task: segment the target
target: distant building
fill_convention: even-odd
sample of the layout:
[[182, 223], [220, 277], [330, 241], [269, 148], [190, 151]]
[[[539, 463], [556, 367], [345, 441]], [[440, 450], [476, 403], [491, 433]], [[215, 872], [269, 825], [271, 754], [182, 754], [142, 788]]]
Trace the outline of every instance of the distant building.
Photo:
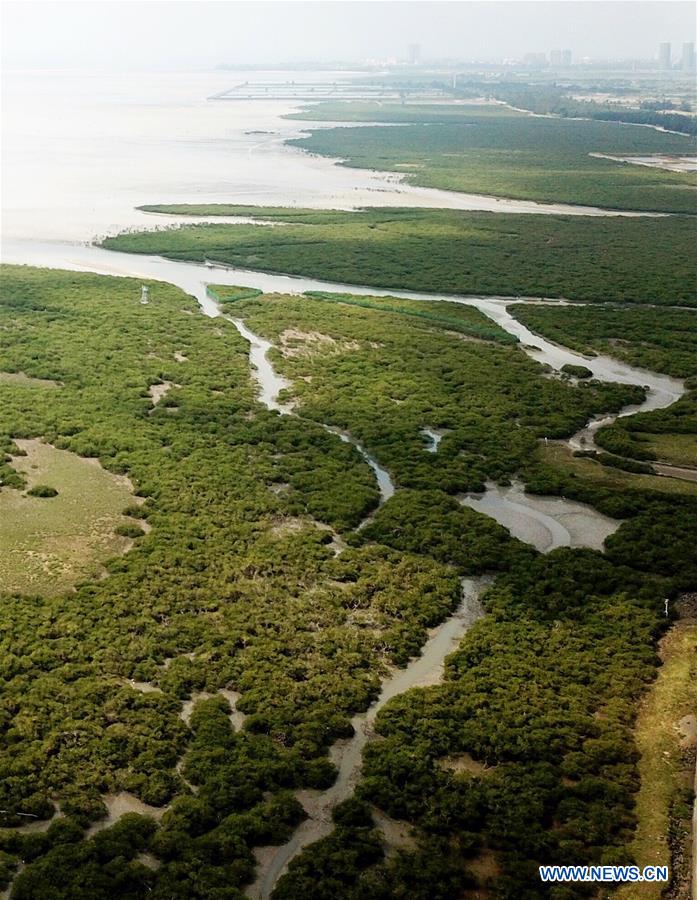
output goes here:
[[564, 67], [569, 67], [572, 63], [572, 51], [569, 49], [563, 49], [561, 56], [561, 62]]
[[413, 43], [408, 45], [408, 63], [411, 65], [416, 65], [419, 63], [420, 53], [420, 45], [416, 43]]
[[550, 53], [550, 63], [552, 66], [559, 67], [562, 65], [562, 53], [560, 49], [553, 49]]
[[695, 48], [693, 42], [685, 42], [682, 46], [682, 50], [681, 67], [683, 71], [694, 72], [695, 70]]
[[526, 66], [537, 68], [541, 68], [548, 65], [546, 54], [541, 52], [537, 52], [533, 53], [529, 53], [525, 54], [523, 61]]
[[659, 69], [663, 71], [671, 70], [671, 44], [668, 42], [663, 42], [659, 44], [659, 55], [658, 59], [659, 65]]

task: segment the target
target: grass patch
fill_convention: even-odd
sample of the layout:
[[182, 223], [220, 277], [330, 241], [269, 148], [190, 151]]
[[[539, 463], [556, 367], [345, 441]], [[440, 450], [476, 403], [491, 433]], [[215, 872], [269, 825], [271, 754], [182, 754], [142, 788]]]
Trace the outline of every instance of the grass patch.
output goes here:
[[207, 289], [208, 293], [220, 304], [224, 307], [227, 305], [233, 305], [239, 300], [250, 299], [262, 294], [262, 291], [251, 287], [223, 285], [217, 285], [214, 290], [210, 285]]
[[[679, 623], [661, 640], [660, 651], [662, 664], [655, 682], [641, 703], [635, 729], [637, 746], [641, 754], [639, 765], [641, 785], [636, 801], [637, 830], [630, 848], [639, 866], [672, 866], [669, 836], [675, 808], [685, 804], [685, 797], [690, 791], [693, 769], [689, 755], [681, 747], [679, 723], [683, 717], [694, 716], [697, 706], [697, 624]], [[663, 885], [649, 883], [620, 888], [618, 896], [627, 900], [656, 900], [665, 894]]]
[[628, 490], [648, 491], [669, 494], [688, 494], [697, 496], [697, 484], [665, 477], [630, 473], [611, 467], [604, 466], [588, 458], [574, 456], [572, 452], [566, 445], [551, 442], [546, 445], [540, 445], [537, 451], [541, 460], [559, 471], [572, 474], [574, 478], [592, 485], [619, 491]]
[[[36, 440], [16, 441], [27, 455], [13, 458], [13, 467], [26, 478], [29, 488], [26, 496], [13, 487], [0, 490], [0, 577], [4, 591], [37, 594], [54, 594], [62, 592], [80, 580], [99, 573], [100, 562], [127, 549], [130, 544], [113, 532], [122, 521], [122, 509], [132, 498], [132, 488], [124, 477], [107, 472], [94, 460], [86, 459]], [[44, 480], [52, 486], [47, 490]]]
[[425, 123], [444, 124], [464, 121], [479, 125], [482, 120], [508, 117], [519, 118], [526, 114], [502, 105], [488, 105], [446, 104], [430, 105], [422, 103], [413, 103], [399, 104], [378, 102], [367, 100], [341, 101], [334, 100], [321, 102], [303, 107], [300, 111], [289, 114], [285, 118], [303, 121], [377, 122], [406, 124]]
[[53, 388], [60, 386], [55, 381], [47, 379], [35, 378], [29, 376], [22, 372], [0, 372], [0, 383], [30, 387]]
[[697, 434], [657, 434], [647, 436], [646, 446], [657, 460], [676, 466], [697, 467]]

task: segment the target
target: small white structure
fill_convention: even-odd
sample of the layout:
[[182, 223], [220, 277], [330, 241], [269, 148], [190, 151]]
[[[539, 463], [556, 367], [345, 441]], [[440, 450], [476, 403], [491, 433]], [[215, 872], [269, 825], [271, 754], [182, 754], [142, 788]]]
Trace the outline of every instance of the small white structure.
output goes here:
[[148, 304], [149, 300], [149, 289], [147, 285], [142, 285], [141, 290], [141, 295], [140, 304]]

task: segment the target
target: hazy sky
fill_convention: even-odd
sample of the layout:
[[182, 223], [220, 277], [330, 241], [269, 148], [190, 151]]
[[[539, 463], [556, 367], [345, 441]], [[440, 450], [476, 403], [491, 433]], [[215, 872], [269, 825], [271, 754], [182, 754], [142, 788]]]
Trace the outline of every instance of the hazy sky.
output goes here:
[[4, 0], [2, 7], [2, 41], [3, 67], [182, 68], [244, 63], [346, 60], [359, 61], [367, 58], [404, 57], [409, 42], [420, 42], [422, 58], [452, 57], [457, 59], [515, 57], [530, 51], [548, 51], [554, 47], [568, 47], [577, 55], [655, 57], [659, 41], [681, 42], [695, 39], [695, 4], [689, 0], [654, 0], [650, 2], [590, 0], [551, 0], [536, 2], [506, 0], [435, 2], [420, 0], [384, 2], [237, 2], [233, 0], [87, 0], [83, 2]]

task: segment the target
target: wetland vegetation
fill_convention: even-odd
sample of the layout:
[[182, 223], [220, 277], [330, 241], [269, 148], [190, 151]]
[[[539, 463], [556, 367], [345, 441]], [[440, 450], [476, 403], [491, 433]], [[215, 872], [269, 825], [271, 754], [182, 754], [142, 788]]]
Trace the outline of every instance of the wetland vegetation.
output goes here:
[[[456, 480], [440, 482], [441, 493], [425, 489], [436, 478], [413, 480], [389, 454], [395, 442], [376, 434], [390, 430], [392, 418], [382, 396], [398, 401], [400, 422], [408, 422], [423, 388], [432, 399], [446, 390], [451, 373], [467, 373], [457, 385], [458, 408], [448, 420], [429, 418], [446, 431], [438, 450], [438, 472], [447, 475], [453, 448], [471, 472], [480, 467], [466, 449], [498, 458], [497, 439], [473, 424], [473, 413], [497, 433], [496, 419], [480, 405], [484, 396], [496, 401], [496, 388], [489, 382], [480, 398], [466, 397], [486, 371], [487, 355], [496, 366], [494, 351], [507, 354], [506, 368], [514, 381], [525, 381], [516, 363], [540, 369], [516, 348], [499, 351], [467, 343], [457, 348], [458, 362], [451, 366], [436, 333], [419, 342], [418, 379], [405, 394], [394, 390], [396, 373], [412, 365], [408, 346], [421, 323], [408, 322], [413, 337], [400, 347], [398, 336], [406, 321], [394, 299], [381, 311], [380, 346], [365, 345], [376, 332], [375, 319], [367, 333], [359, 326], [373, 298], [356, 306], [344, 295], [334, 296], [329, 312], [316, 306], [329, 295], [314, 293], [303, 298], [264, 297], [239, 302], [236, 310], [251, 326], [281, 348], [276, 365], [293, 383], [297, 411], [310, 417], [336, 417], [390, 467], [402, 487], [356, 537], [427, 555], [471, 573], [473, 559], [491, 569], [509, 569], [484, 599], [489, 616], [464, 638], [460, 668], [450, 660], [443, 685], [411, 692], [393, 701], [377, 718], [378, 740], [368, 746], [357, 798], [417, 827], [417, 850], [376, 861], [374, 823], [365, 817], [352, 829], [341, 821], [333, 834], [296, 859], [278, 885], [278, 897], [325, 897], [337, 883], [346, 897], [447, 896], [475, 883], [483, 866], [500, 896], [519, 897], [536, 885], [536, 868], [525, 860], [538, 854], [564, 860], [570, 851], [586, 859], [627, 859], [626, 843], [634, 828], [633, 797], [638, 781], [632, 731], [633, 709], [652, 673], [655, 657], [639, 653], [629, 662], [607, 617], [619, 616], [618, 632], [648, 649], [659, 632], [660, 591], [690, 587], [697, 578], [693, 565], [697, 503], [689, 490], [666, 505], [653, 479], [624, 482], [620, 496], [590, 478], [579, 488], [568, 469], [563, 482], [554, 483], [537, 440], [516, 449], [504, 418], [500, 423], [500, 448], [506, 447], [512, 468], [488, 474], [499, 481], [523, 467], [534, 489], [576, 496], [628, 521], [607, 542], [607, 557], [585, 551], [557, 551], [545, 562], [518, 543], [501, 544], [500, 531], [467, 521], [467, 511], [446, 495], [463, 488]], [[520, 748], [538, 728], [528, 729], [533, 700], [520, 698], [520, 685], [534, 679], [536, 702], [548, 713], [571, 694], [602, 731], [589, 733], [573, 717], [538, 733], [551, 755]], [[354, 339], [349, 349], [322, 354], [304, 329], [321, 327], [328, 336]], [[457, 776], [442, 767], [441, 760], [464, 756], [485, 767], [486, 777]], [[552, 406], [562, 412], [564, 390], [578, 402], [587, 386], [544, 381], [561, 389]], [[379, 415], [364, 424], [359, 413], [363, 379], [369, 379], [368, 399]], [[504, 734], [519, 705], [527, 728], [511, 726], [510, 747]], [[531, 797], [539, 804], [537, 837], [529, 829]], [[540, 660], [551, 694], [542, 701], [539, 694]], [[558, 645], [565, 647], [562, 676], [552, 662]], [[293, 322], [294, 351], [288, 352], [285, 327]], [[465, 415], [469, 427], [462, 445], [458, 413]], [[576, 639], [556, 634], [566, 619]], [[353, 392], [343, 401], [338, 386], [351, 383]], [[599, 663], [598, 640], [612, 647]], [[429, 365], [437, 366], [438, 376], [430, 383]], [[409, 442], [401, 435], [402, 460]], [[469, 349], [474, 358], [471, 368], [465, 361]], [[441, 304], [434, 303], [433, 322]], [[337, 387], [322, 401], [334, 381]]]
[[680, 378], [690, 378], [697, 375], [697, 311], [686, 309], [657, 309], [650, 306], [633, 307], [596, 307], [565, 305], [514, 304], [508, 307], [514, 316], [533, 330], [554, 341], [589, 355], [601, 353], [616, 357], [638, 367], [661, 372]]
[[[267, 295], [235, 302], [235, 315], [278, 348], [273, 356], [277, 370], [292, 382], [296, 410], [304, 417], [349, 431], [390, 471], [400, 487], [443, 490], [449, 493], [482, 490], [487, 479], [501, 481], [511, 477], [533, 453], [538, 438], [564, 437], [581, 427], [594, 413], [616, 409], [644, 398], [642, 388], [591, 381], [575, 388], [559, 380], [540, 377], [544, 370], [519, 348], [501, 344], [502, 331], [477, 310], [452, 303], [312, 293], [304, 296]], [[436, 453], [427, 453], [422, 429], [428, 426], [446, 430]], [[225, 296], [224, 286], [213, 286], [214, 293]], [[481, 341], [487, 331], [495, 340]]]
[[[694, 117], [681, 114], [694, 108], [694, 87], [689, 78], [672, 86], [673, 99], [665, 98], [665, 84], [660, 77], [652, 82], [642, 78], [641, 85], [623, 76], [616, 78], [583, 76], [577, 70], [574, 80], [550, 78], [509, 81], [459, 76], [456, 85], [445, 81], [439, 85], [456, 101], [450, 104], [430, 104], [424, 100], [411, 100], [399, 104], [387, 102], [378, 104], [363, 100], [327, 100], [307, 106], [287, 117], [304, 120], [345, 121], [425, 121], [446, 122], [472, 116], [475, 121], [486, 115], [501, 116], [531, 113], [536, 115], [642, 125], [693, 136], [697, 133]], [[377, 79], [394, 88], [400, 86], [401, 79], [393, 75], [388, 79]], [[413, 76], [407, 75], [401, 86], [415, 87]], [[421, 88], [428, 89], [433, 83], [423, 82]]]
[[[84, 581], [54, 597], [37, 591], [7, 594], [2, 602], [3, 669], [2, 871], [13, 880], [12, 900], [239, 897], [254, 876], [253, 848], [285, 842], [305, 813], [292, 792], [332, 784], [328, 745], [351, 733], [351, 717], [377, 696], [381, 676], [418, 653], [430, 629], [458, 605], [462, 576], [491, 571], [499, 577], [484, 599], [488, 617], [473, 627], [447, 665], [443, 683], [397, 696], [381, 710], [356, 796], [334, 810], [335, 831], [298, 857], [276, 887], [276, 897], [448, 897], [478, 884], [512, 900], [538, 890], [538, 862], [629, 859], [639, 778], [632, 726], [638, 700], [655, 673], [664, 597], [697, 584], [693, 560], [697, 498], [686, 491], [667, 496], [649, 486], [659, 478], [625, 473], [622, 491], [549, 462], [539, 438], [568, 436], [593, 415], [640, 400], [644, 391], [630, 386], [553, 379], [477, 310], [445, 303], [325, 294], [297, 297], [214, 286], [225, 310], [276, 345], [270, 355], [298, 415], [280, 417], [257, 402], [248, 366], [248, 347], [229, 322], [196, 314], [192, 299], [167, 284], [149, 282], [150, 303], [140, 304], [140, 281], [5, 266], [2, 275], [0, 369], [60, 383], [57, 391], [0, 381], [0, 425], [5, 451], [2, 497], [26, 490], [15, 443], [35, 438], [129, 478], [141, 503], [124, 503], [133, 547], [107, 563], [108, 578]], [[623, 520], [606, 552], [561, 549], [543, 557], [490, 519], [456, 502], [456, 494], [520, 474], [537, 490], [576, 496]], [[379, 502], [373, 473], [355, 448], [325, 430], [324, 423], [348, 430], [393, 474], [398, 490], [359, 531], [353, 530]], [[386, 856], [372, 808], [414, 827], [414, 844]], [[157, 817], [133, 813], [88, 837], [104, 819], [106, 795], [127, 793], [156, 810]], [[423, 428], [444, 430], [436, 453], [428, 453]], [[154, 407], [149, 388], [173, 385]], [[230, 696], [244, 726], [231, 722]], [[348, 545], [337, 556], [332, 531]], [[183, 719], [183, 701], [194, 701], [190, 719]]]
[[[276, 900], [445, 900], [480, 892], [505, 900], [587, 896], [581, 888], [547, 889], [538, 882], [539, 863], [644, 863], [648, 845], [686, 795], [656, 773], [665, 746], [649, 739], [658, 717], [646, 695], [657, 671], [666, 599], [697, 588], [697, 483], [654, 475], [653, 460], [693, 466], [697, 457], [694, 218], [696, 178], [591, 156], [685, 152], [690, 139], [608, 122], [534, 118], [500, 106], [317, 105], [301, 117], [377, 123], [374, 127], [317, 129], [295, 145], [358, 166], [403, 173], [413, 184], [513, 198], [678, 214], [660, 218], [580, 217], [405, 209], [313, 210], [219, 204], [149, 205], [152, 212], [250, 217], [260, 223], [193, 225], [107, 237], [104, 248], [404, 291], [569, 298], [589, 305], [513, 305], [511, 311], [534, 332], [589, 355], [603, 354], [687, 380], [688, 393], [671, 407], [621, 418], [595, 435], [600, 451], [573, 453], [565, 441], [592, 419], [644, 401], [644, 387], [595, 381], [589, 366], [567, 364], [557, 373], [533, 360], [515, 338], [476, 308], [449, 302], [316, 291], [298, 297], [215, 283], [207, 288], [224, 316], [206, 319], [182, 290], [154, 281], [143, 304], [139, 280], [4, 266], [0, 297], [0, 534], [32, 559], [64, 547], [60, 576], [20, 578], [19, 556], [5, 552], [0, 620], [0, 879], [15, 900], [220, 900], [245, 896], [270, 850], [287, 842], [313, 806], [302, 800], [333, 785], [357, 715], [377, 699], [387, 679], [418, 656], [436, 626], [453, 622], [468, 577], [488, 575], [484, 611], [446, 662], [442, 681], [414, 687], [379, 706], [354, 794], [332, 808], [332, 832], [296, 855], [273, 889]], [[493, 483], [588, 504], [613, 519], [603, 550], [561, 548], [543, 554], [464, 502]], [[244, 333], [270, 342], [269, 359], [284, 385], [275, 412], [257, 394]], [[677, 685], [669, 719], [685, 711], [687, 674], [681, 655], [655, 684], [658, 698]], [[506, 102], [558, 114], [560, 98], [539, 89]], [[380, 495], [370, 460], [389, 472], [396, 491]], [[33, 528], [16, 527], [23, 509]]]
[[[39, 437], [80, 457], [98, 459], [107, 471], [127, 474], [144, 503], [127, 510], [150, 525], [128, 554], [107, 564], [109, 576], [53, 598], [33, 593], [5, 595], [2, 603], [3, 719], [2, 839], [10, 874], [13, 858], [30, 863], [12, 889], [16, 897], [114, 897], [96, 861], [109, 870], [124, 893], [157, 887], [157, 896], [170, 896], [174, 880], [180, 896], [217, 896], [252, 878], [251, 845], [282, 838], [299, 813], [283, 792], [296, 785], [321, 786], [334, 776], [325, 747], [349, 728], [349, 715], [376, 694], [381, 669], [421, 644], [427, 627], [445, 616], [459, 600], [459, 582], [454, 568], [379, 545], [351, 550], [334, 560], [327, 530], [315, 526], [314, 517], [337, 529], [351, 527], [378, 500], [372, 474], [356, 451], [318, 427], [269, 413], [255, 401], [244, 342], [231, 325], [193, 314], [192, 299], [166, 284], [150, 283], [150, 303], [141, 305], [139, 281], [7, 267], [2, 271], [2, 368], [60, 380], [62, 389], [28, 399], [26, 386], [2, 383], [2, 433], [9, 454], [18, 440]], [[186, 754], [200, 719], [187, 726], [180, 717], [182, 701], [198, 690], [213, 693], [231, 684], [244, 696], [239, 705], [249, 716], [244, 737], [234, 734], [223, 699], [203, 709], [199, 726], [218, 737], [217, 763], [194, 767]], [[106, 814], [103, 796], [121, 790], [155, 807], [173, 802], [158, 831], [158, 874], [134, 860], [153, 828], [134, 816], [86, 843], [83, 829]], [[148, 386], [164, 379], [182, 385], [161, 402], [153, 412]], [[58, 805], [61, 816], [42, 833], [16, 831], [18, 825], [51, 817]], [[370, 627], [356, 627], [351, 618], [358, 608]], [[4, 470], [22, 482], [8, 455]], [[195, 799], [183, 778], [200, 787]], [[145, 694], [132, 684], [152, 683]], [[2, 488], [12, 496], [19, 484]]]
[[[644, 84], [642, 88], [631, 88], [622, 78], [615, 82], [601, 80], [600, 85], [591, 78], [590, 84], [549, 83], [545, 84], [513, 83], [497, 85], [494, 89], [494, 96], [512, 107], [527, 110], [537, 115], [592, 119], [606, 122], [641, 125], [691, 136], [693, 140], [697, 134], [697, 124], [694, 116], [681, 115], [694, 105], [694, 86], [688, 78], [682, 85], [675, 87], [675, 94], [682, 95], [683, 101], [676, 103], [664, 97], [664, 86], [659, 79], [653, 84]], [[605, 91], [615, 94], [616, 98], [634, 94], [631, 107], [607, 98], [600, 101], [594, 98], [592, 93]], [[655, 98], [641, 100], [636, 96], [642, 92], [652, 92]], [[469, 91], [481, 90], [485, 85], [469, 84]], [[580, 91], [581, 95], [574, 96], [574, 90]]]
[[451, 293], [560, 297], [591, 302], [627, 302], [697, 306], [694, 287], [697, 276], [694, 249], [695, 223], [688, 217], [620, 219], [484, 213], [449, 210], [371, 209], [356, 212], [291, 210], [220, 205], [184, 205], [144, 207], [151, 210], [181, 214], [245, 215], [284, 223], [283, 227], [220, 224], [196, 225], [157, 231], [126, 233], [104, 239], [103, 247], [126, 252], [161, 255], [175, 260], [214, 261], [234, 267], [309, 276], [333, 281], [392, 289]]
[[293, 117], [328, 121], [398, 123], [400, 127], [374, 126], [323, 128], [288, 143], [313, 153], [341, 159], [342, 165], [402, 173], [410, 183], [421, 186], [521, 200], [578, 204], [606, 208], [652, 212], [697, 213], [697, 175], [653, 169], [599, 157], [661, 154], [686, 155], [695, 153], [695, 139], [636, 126], [620, 127], [615, 122], [581, 121], [568, 118], [538, 118], [515, 113], [499, 106], [442, 106], [357, 103], [325, 103], [310, 107]]

